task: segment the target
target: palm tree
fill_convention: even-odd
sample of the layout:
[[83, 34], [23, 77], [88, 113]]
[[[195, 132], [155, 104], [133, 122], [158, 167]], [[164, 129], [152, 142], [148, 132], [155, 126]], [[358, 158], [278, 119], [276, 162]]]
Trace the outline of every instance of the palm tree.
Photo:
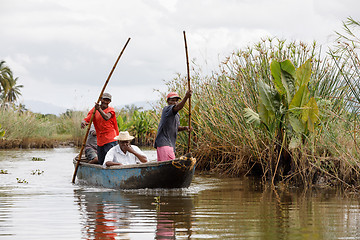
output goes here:
[[24, 86], [22, 85], [17, 85], [17, 82], [18, 78], [14, 79], [13, 74], [11, 70], [8, 66], [5, 65], [5, 61], [0, 61], [0, 94], [1, 92], [0, 99], [1, 99], [3, 104], [8, 103], [12, 103], [16, 101], [21, 94], [20, 89]]
[[17, 107], [17, 111], [20, 113], [24, 113], [28, 111], [28, 110], [24, 104], [20, 103], [19, 104]]
[[21, 96], [20, 88], [23, 88], [23, 85], [17, 85], [17, 82], [18, 78], [16, 78], [14, 79], [12, 74], [10, 74], [8, 80], [8, 88], [6, 92], [5, 90], [3, 97], [3, 101], [6, 103], [12, 103], [16, 102], [19, 96]]
[[9, 84], [9, 80], [8, 82], [9, 75], [13, 74], [12, 73], [9, 67], [5, 65], [5, 61], [1, 60], [3, 61], [0, 61], [0, 93], [4, 91], [7, 91]]

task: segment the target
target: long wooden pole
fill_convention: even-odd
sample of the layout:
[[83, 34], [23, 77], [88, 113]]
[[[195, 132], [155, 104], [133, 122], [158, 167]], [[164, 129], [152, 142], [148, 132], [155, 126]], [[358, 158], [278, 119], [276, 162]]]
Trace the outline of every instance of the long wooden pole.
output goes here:
[[[187, 72], [188, 88], [189, 92], [191, 90], [190, 81], [190, 71], [189, 66], [188, 51], [187, 46], [186, 35], [185, 31], [183, 31], [185, 47], [186, 56]], [[189, 113], [188, 126], [190, 130], [191, 128], [191, 97], [190, 95], [189, 102]], [[189, 131], [188, 134], [188, 147], [187, 151], [188, 153], [190, 152], [191, 142], [191, 131]]]
[[[88, 135], [90, 130], [91, 124], [93, 120], [96, 111], [94, 108], [94, 110], [90, 119], [90, 120], [82, 145], [77, 161], [72, 180], [72, 183], [75, 183], [76, 176], [81, 159], [84, 147], [85, 147]], [[118, 57], [107, 79], [102, 89], [98, 99], [97, 102], [98, 103], [99, 103], [105, 90], [108, 83], [121, 57], [131, 38], [128, 38], [128, 39]]]

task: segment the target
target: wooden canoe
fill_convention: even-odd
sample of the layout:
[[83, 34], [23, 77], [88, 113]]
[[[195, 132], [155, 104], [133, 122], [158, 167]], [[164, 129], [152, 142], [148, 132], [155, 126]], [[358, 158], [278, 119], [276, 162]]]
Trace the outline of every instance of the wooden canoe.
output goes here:
[[[98, 186], [115, 189], [134, 189], [157, 188], [163, 188], [167, 189], [176, 188], [186, 188], [190, 186], [194, 174], [196, 162], [196, 159], [192, 157], [190, 153], [179, 158], [172, 160], [160, 162], [151, 162], [139, 164], [117, 166], [113, 166], [105, 168], [100, 165], [88, 163], [82, 159], [80, 162], [77, 174], [78, 183], [94, 186]], [[75, 167], [77, 162], [77, 158], [75, 158], [73, 162]]]

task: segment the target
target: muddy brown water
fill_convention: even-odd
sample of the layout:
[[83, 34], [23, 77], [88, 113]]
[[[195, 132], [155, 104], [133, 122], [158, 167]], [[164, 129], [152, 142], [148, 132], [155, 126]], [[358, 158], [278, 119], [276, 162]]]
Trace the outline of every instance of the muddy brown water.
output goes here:
[[[304, 192], [298, 189], [284, 191], [263, 190], [256, 181], [249, 179], [220, 178], [208, 175], [196, 175], [189, 189], [171, 190], [150, 190], [122, 191], [71, 184], [73, 169], [72, 159], [79, 150], [72, 148], [56, 148], [41, 150], [0, 150], [0, 170], [8, 174], [0, 174], [0, 239], [171, 239], [360, 239], [360, 198], [350, 195], [345, 195], [335, 191], [321, 190]], [[151, 159], [155, 159], [156, 153], [152, 151], [145, 151]], [[44, 159], [46, 161], [32, 161], [33, 157]], [[156, 199], [161, 203], [156, 205]]]

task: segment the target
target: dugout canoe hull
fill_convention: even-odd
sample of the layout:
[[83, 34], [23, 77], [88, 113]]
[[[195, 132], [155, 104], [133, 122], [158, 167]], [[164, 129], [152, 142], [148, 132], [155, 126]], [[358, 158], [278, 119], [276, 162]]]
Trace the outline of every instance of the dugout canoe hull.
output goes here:
[[[105, 168], [99, 165], [94, 164], [90, 164], [86, 162], [80, 161], [77, 173], [77, 178], [79, 183], [94, 186], [98, 186], [115, 189], [135, 189], [158, 188], [172, 189], [173, 188], [186, 188], [190, 186], [195, 171], [196, 159], [191, 156], [191, 154], [187, 154], [179, 158], [173, 160], [160, 162], [152, 162], [140, 164], [117, 166], [113, 166]], [[77, 162], [77, 161], [76, 157], [73, 162], [75, 167]]]

